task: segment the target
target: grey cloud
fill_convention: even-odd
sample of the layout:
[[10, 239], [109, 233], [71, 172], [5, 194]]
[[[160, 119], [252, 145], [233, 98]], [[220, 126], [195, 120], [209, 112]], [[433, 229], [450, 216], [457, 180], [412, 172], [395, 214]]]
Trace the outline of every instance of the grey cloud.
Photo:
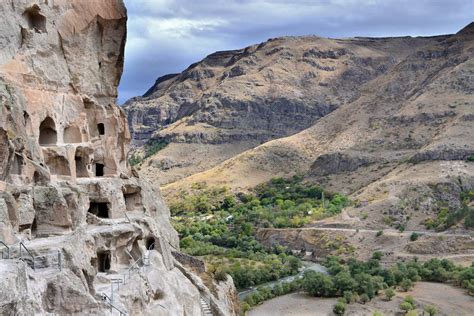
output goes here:
[[125, 69], [119, 89], [119, 104], [131, 97], [143, 94], [159, 76], [181, 71], [191, 64], [218, 50], [236, 49], [267, 40], [268, 38], [289, 35], [306, 35], [310, 34], [329, 37], [372, 36], [424, 36], [457, 32], [461, 28], [471, 22], [474, 5], [474, 1], [450, 0], [414, 0], [324, 0], [318, 1], [302, 0], [125, 0], [129, 17], [129, 29], [125, 60]]

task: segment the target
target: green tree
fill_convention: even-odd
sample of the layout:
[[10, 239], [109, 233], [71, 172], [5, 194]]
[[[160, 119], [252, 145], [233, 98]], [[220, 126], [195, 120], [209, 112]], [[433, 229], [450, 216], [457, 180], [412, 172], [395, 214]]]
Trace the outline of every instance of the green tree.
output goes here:
[[344, 300], [345, 299], [339, 299], [337, 303], [335, 305], [333, 309], [334, 314], [339, 315], [344, 315], [346, 310], [346, 304]]
[[400, 287], [402, 291], [406, 292], [412, 288], [413, 284], [411, 280], [407, 278], [406, 278], [402, 280], [400, 284]]
[[309, 294], [313, 296], [331, 297], [335, 295], [335, 288], [332, 279], [328, 276], [318, 272], [313, 271], [309, 271], [305, 273], [303, 280], [303, 289]]
[[395, 294], [395, 290], [394, 292], [393, 288], [387, 288], [384, 292], [384, 294], [387, 300], [390, 301], [391, 301], [391, 300]]
[[333, 277], [333, 279], [334, 285], [339, 293], [344, 293], [344, 291], [351, 291], [355, 288], [357, 284], [355, 280], [351, 277], [350, 273], [346, 271], [342, 271]]

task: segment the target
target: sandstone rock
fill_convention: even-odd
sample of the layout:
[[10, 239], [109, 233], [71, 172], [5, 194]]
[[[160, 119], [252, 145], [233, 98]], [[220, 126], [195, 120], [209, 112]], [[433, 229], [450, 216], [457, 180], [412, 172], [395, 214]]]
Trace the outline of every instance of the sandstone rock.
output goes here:
[[[200, 311], [200, 293], [203, 289], [196, 276], [185, 274], [175, 266], [170, 250], [179, 251], [178, 235], [169, 222], [169, 212], [160, 195], [128, 167], [127, 154], [130, 136], [125, 115], [115, 104], [118, 84], [122, 71], [127, 19], [124, 4], [119, 0], [74, 1], [70, 0], [31, 2], [31, 1], [0, 2], [1, 19], [0, 24], [0, 240], [9, 246], [9, 253], [1, 243], [0, 280], [0, 313], [20, 315], [40, 314], [109, 314], [111, 300], [104, 300], [104, 293], [113, 300], [113, 305], [127, 314], [164, 315], [197, 315]], [[234, 308], [222, 297], [212, 299], [224, 307], [215, 314], [234, 315]], [[116, 278], [128, 282], [118, 290]]]

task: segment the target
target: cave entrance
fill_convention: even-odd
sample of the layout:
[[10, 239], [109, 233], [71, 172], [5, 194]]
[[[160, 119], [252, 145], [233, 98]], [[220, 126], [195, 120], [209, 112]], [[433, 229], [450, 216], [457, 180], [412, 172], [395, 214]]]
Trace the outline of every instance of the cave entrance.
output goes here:
[[51, 175], [56, 175], [71, 176], [69, 161], [64, 157], [62, 156], [50, 156], [46, 158], [46, 163], [49, 168]]
[[82, 157], [78, 156], [75, 156], [76, 175], [76, 177], [89, 177], [86, 165]]
[[103, 218], [110, 218], [108, 203], [104, 202], [90, 202], [90, 206], [88, 212], [98, 217]]
[[57, 135], [54, 121], [51, 117], [47, 117], [41, 122], [40, 127], [39, 144], [42, 145], [52, 145], [56, 144], [57, 140]]
[[96, 163], [95, 168], [95, 173], [96, 177], [100, 177], [104, 176], [104, 168], [105, 168], [104, 164], [98, 163]]
[[28, 8], [24, 11], [23, 16], [26, 20], [30, 29], [34, 29], [36, 32], [41, 33], [46, 33], [46, 17], [41, 14], [39, 6], [35, 4], [29, 8]]
[[146, 240], [146, 249], [149, 250], [154, 250], [155, 248], [155, 238], [153, 237], [148, 237]]
[[34, 237], [36, 236], [37, 230], [37, 223], [36, 216], [35, 216], [33, 221], [31, 225], [31, 236]]
[[98, 264], [98, 271], [101, 272], [107, 272], [110, 270], [111, 262], [111, 255], [110, 251], [104, 251], [100, 252], [97, 252]]
[[82, 136], [79, 127], [75, 126], [68, 126], [64, 131], [64, 135], [63, 137], [64, 143], [68, 144], [69, 143], [81, 143], [82, 141]]
[[124, 193], [124, 197], [127, 211], [129, 212], [133, 211], [138, 207], [141, 205], [141, 196], [140, 192], [136, 192], [132, 193]]
[[97, 126], [97, 128], [99, 135], [105, 135], [105, 127], [104, 123], [98, 123]]

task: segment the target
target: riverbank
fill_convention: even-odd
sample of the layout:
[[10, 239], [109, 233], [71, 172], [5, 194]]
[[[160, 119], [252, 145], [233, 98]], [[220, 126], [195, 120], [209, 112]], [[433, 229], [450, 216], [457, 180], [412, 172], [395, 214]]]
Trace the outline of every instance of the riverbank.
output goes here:
[[[380, 296], [365, 304], [354, 303], [347, 305], [347, 311], [346, 315], [361, 316], [371, 315], [373, 312], [378, 311], [385, 315], [395, 315], [400, 311], [399, 306], [405, 296], [410, 294], [414, 299], [418, 306], [418, 310], [422, 310], [424, 305], [432, 305], [437, 307], [438, 311], [438, 315], [447, 315], [467, 316], [471, 315], [474, 308], [474, 298], [466, 294], [465, 290], [453, 286], [439, 283], [423, 282], [417, 282], [411, 291], [404, 293], [399, 293], [390, 301], [386, 301]], [[337, 298], [324, 298], [312, 297], [303, 293], [292, 293], [269, 300], [249, 311], [249, 316], [288, 316], [292, 315], [305, 316], [314, 316], [333, 315], [332, 310], [337, 301]]]
[[239, 291], [239, 296], [240, 300], [244, 300], [247, 296], [255, 292], [260, 287], [266, 287], [270, 288], [270, 289], [279, 284], [290, 282], [298, 278], [302, 278], [305, 272], [310, 270], [327, 274], [327, 271], [325, 267], [317, 263], [310, 261], [302, 261], [303, 266], [301, 270], [298, 274], [290, 276], [285, 277], [278, 280], [261, 284], [257, 286], [246, 289]]

